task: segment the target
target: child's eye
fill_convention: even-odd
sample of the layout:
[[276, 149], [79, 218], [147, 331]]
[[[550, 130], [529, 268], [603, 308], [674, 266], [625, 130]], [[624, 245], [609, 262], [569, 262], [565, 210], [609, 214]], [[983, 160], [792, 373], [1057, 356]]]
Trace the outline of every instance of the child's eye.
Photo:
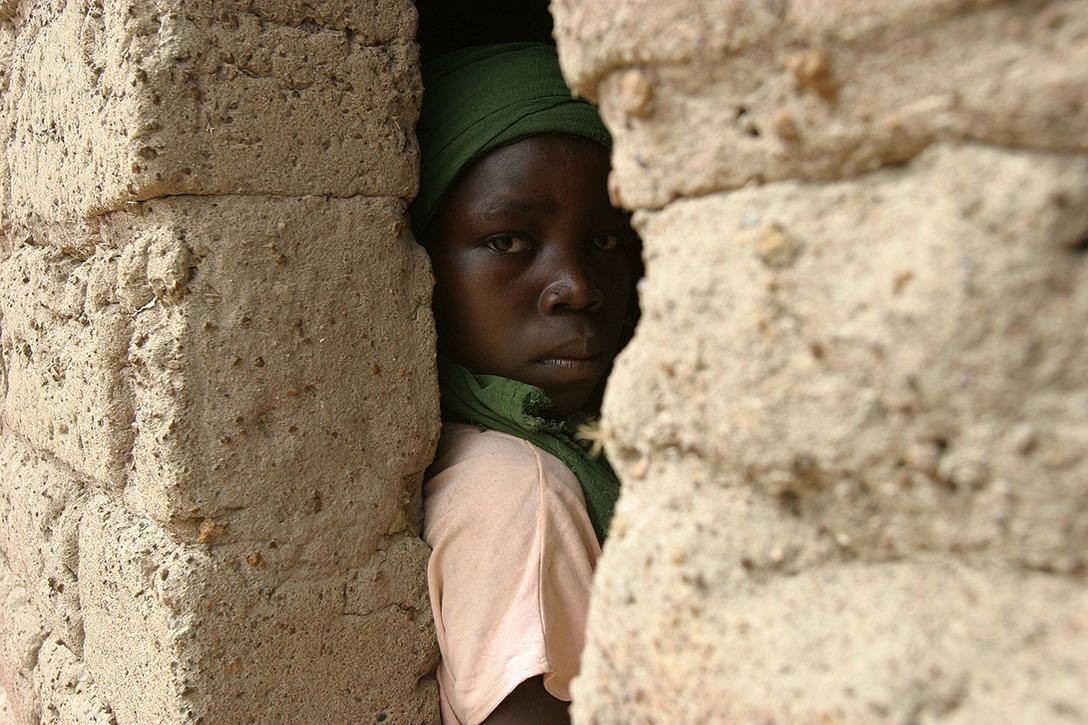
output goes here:
[[516, 236], [507, 234], [508, 235], [498, 235], [488, 238], [485, 243], [488, 248], [495, 252], [503, 254], [511, 254], [529, 251], [530, 247], [529, 242]]
[[590, 245], [594, 250], [607, 252], [616, 250], [623, 246], [624, 242], [623, 234], [611, 232], [609, 233], [602, 233], [592, 236], [589, 241]]

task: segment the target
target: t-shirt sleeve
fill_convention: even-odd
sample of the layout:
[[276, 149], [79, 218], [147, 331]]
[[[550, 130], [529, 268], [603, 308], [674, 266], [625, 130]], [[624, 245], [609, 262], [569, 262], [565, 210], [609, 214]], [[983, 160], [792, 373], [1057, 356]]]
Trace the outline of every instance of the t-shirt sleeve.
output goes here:
[[543, 674], [545, 688], [558, 699], [570, 700], [570, 683], [579, 668], [592, 573], [599, 551], [577, 482], [565, 465], [521, 439], [506, 439], [496, 447], [452, 465], [428, 481], [425, 536], [433, 549], [428, 572], [430, 592], [443, 659], [440, 671], [445, 696], [462, 723], [478, 723], [487, 717], [522, 681]]

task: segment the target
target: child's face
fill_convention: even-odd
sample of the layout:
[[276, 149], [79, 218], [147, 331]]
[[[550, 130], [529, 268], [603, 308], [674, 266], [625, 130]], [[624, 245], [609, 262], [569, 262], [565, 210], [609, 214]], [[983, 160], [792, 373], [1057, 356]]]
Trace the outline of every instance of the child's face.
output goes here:
[[461, 176], [441, 204], [424, 240], [433, 262], [436, 279], [435, 308], [440, 347], [447, 356], [477, 373], [501, 375], [541, 387], [553, 401], [552, 415], [566, 415], [583, 408], [609, 370], [621, 340], [625, 315], [632, 308], [637, 241], [625, 214], [610, 205], [606, 188], [609, 162], [607, 150], [589, 140], [559, 135], [533, 136], [489, 152]]

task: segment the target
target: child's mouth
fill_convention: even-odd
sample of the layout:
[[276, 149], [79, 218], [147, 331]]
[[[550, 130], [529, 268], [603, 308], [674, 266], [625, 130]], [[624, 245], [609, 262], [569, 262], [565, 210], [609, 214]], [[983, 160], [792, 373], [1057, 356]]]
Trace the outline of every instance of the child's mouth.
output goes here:
[[574, 384], [581, 385], [589, 383], [596, 383], [607, 371], [607, 357], [603, 352], [584, 357], [550, 357], [539, 360], [537, 364], [541, 365], [546, 376], [554, 384]]
[[596, 368], [604, 354], [602, 352], [588, 357], [564, 357], [546, 358], [539, 361], [543, 364], [567, 369]]

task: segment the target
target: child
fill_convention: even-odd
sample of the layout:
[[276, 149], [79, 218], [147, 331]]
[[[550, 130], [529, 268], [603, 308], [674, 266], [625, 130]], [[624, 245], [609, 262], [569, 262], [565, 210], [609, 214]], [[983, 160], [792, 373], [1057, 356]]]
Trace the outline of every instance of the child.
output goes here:
[[593, 106], [573, 98], [562, 80], [554, 48], [525, 43], [469, 48], [446, 56], [425, 70], [424, 108], [419, 130], [423, 158], [420, 193], [411, 211], [416, 235], [431, 255], [436, 281], [434, 307], [439, 339], [439, 371], [444, 425], [438, 451], [424, 487], [424, 537], [433, 550], [427, 576], [442, 658], [438, 674], [444, 723], [510, 722], [527, 723], [565, 722], [570, 681], [578, 672], [591, 577], [618, 492], [618, 481], [603, 458], [593, 457], [574, 439], [575, 426], [594, 411], [599, 392], [630, 323], [638, 261], [637, 241], [624, 213], [611, 207], [606, 189], [610, 140]]

